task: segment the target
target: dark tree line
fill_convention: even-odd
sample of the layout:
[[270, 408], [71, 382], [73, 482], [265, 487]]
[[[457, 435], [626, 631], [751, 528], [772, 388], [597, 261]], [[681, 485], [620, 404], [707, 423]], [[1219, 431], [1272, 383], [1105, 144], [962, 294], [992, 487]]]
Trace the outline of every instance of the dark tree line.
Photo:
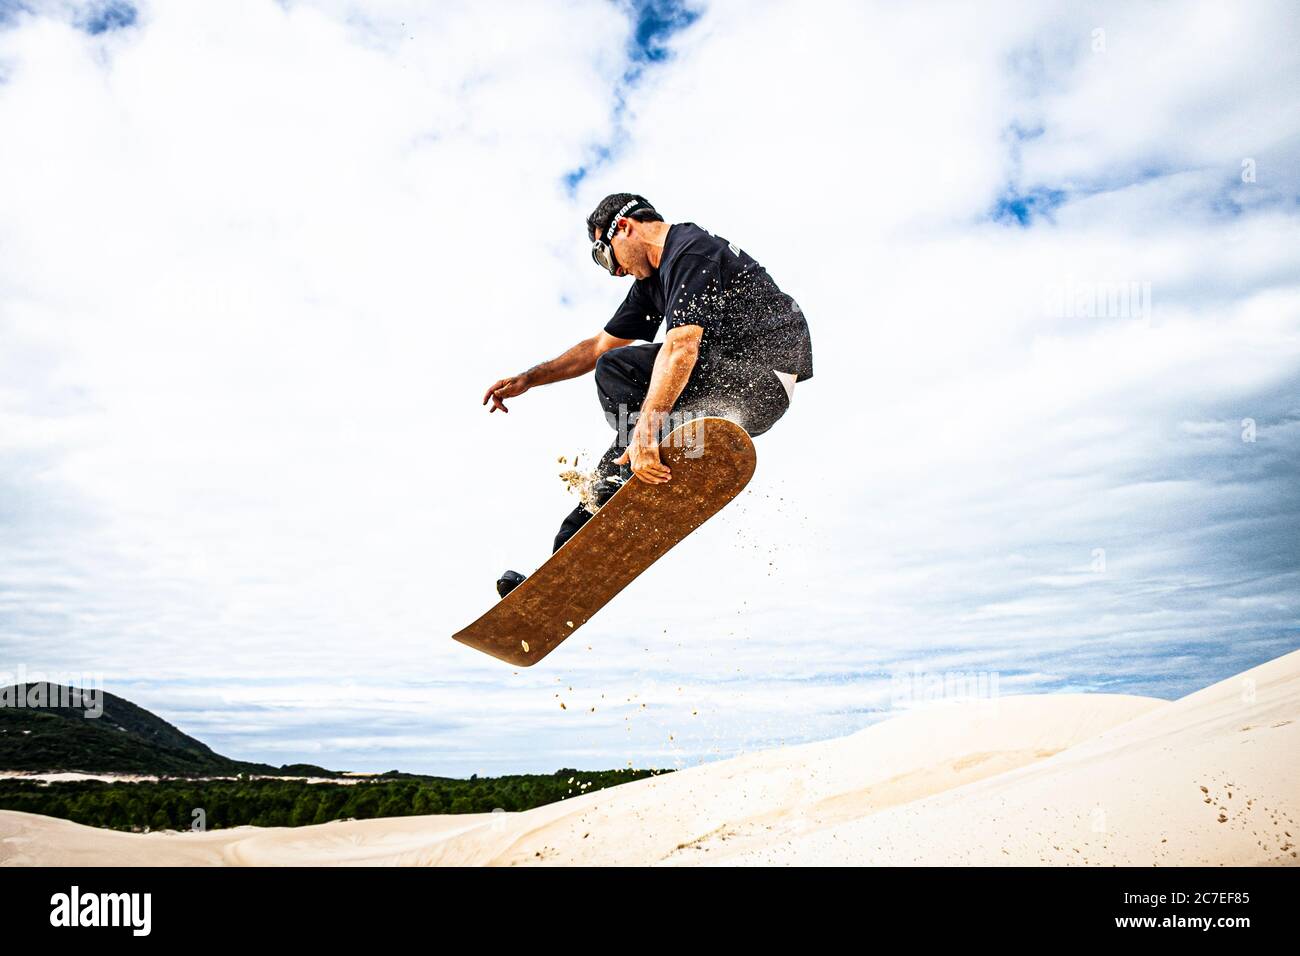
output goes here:
[[421, 777], [379, 778], [346, 784], [270, 779], [207, 780], [167, 779], [156, 782], [119, 782], [86, 781], [46, 783], [11, 778], [0, 781], [0, 808], [53, 816], [88, 825], [123, 830], [191, 830], [201, 809], [206, 830], [251, 824], [258, 826], [303, 826], [336, 820], [435, 814], [486, 813], [498, 809], [521, 811], [657, 774], [663, 771], [627, 770], [583, 772], [565, 768], [551, 775], [521, 775], [464, 779]]

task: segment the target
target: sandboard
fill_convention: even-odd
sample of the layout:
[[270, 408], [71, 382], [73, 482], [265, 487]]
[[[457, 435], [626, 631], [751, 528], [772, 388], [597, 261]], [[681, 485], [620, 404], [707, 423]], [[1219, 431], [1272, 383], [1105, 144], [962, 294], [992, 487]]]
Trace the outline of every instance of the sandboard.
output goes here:
[[671, 471], [670, 481], [658, 485], [631, 478], [548, 561], [471, 625], [453, 635], [455, 640], [514, 665], [526, 667], [537, 663], [577, 630], [646, 569], [740, 493], [753, 475], [756, 459], [753, 443], [742, 427], [722, 417], [699, 417], [677, 428], [661, 443], [661, 458]]

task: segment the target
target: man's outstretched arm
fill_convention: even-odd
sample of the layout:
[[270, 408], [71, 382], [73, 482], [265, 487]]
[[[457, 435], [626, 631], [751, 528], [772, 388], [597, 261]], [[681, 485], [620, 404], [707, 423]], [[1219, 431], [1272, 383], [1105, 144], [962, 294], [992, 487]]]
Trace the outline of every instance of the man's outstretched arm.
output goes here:
[[615, 337], [602, 330], [598, 334], [575, 345], [556, 358], [539, 364], [523, 373], [498, 380], [485, 393], [482, 404], [486, 405], [491, 400], [493, 404], [489, 411], [493, 412], [499, 409], [508, 414], [508, 409], [502, 400], [521, 395], [532, 387], [570, 379], [592, 372], [600, 356], [611, 349], [630, 344], [635, 340]]

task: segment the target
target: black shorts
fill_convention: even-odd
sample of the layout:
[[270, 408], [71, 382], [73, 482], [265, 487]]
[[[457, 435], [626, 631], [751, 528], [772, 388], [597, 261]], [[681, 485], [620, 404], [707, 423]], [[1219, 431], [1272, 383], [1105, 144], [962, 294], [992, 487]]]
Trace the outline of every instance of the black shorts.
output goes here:
[[[670, 428], [688, 418], [709, 415], [727, 418], [741, 425], [752, 436], [763, 434], [789, 409], [790, 401], [786, 389], [772, 367], [761, 358], [742, 354], [701, 355], [691, 376], [674, 406], [672, 418], [666, 427]], [[619, 347], [604, 353], [597, 362], [595, 377], [601, 405], [611, 426], [624, 434], [633, 425], [648, 391], [654, 364], [663, 343]]]

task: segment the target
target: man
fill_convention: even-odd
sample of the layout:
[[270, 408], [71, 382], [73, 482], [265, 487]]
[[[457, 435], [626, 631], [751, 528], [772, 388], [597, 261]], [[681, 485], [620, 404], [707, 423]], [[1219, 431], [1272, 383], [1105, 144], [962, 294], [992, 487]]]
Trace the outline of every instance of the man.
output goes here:
[[[504, 401], [537, 386], [581, 376], [594, 369], [599, 399], [617, 438], [596, 466], [595, 502], [602, 505], [630, 475], [654, 484], [671, 480], [671, 472], [660, 460], [659, 443], [672, 427], [696, 415], [718, 415], [736, 421], [753, 437], [767, 431], [789, 408], [795, 383], [813, 377], [809, 329], [798, 303], [780, 290], [763, 267], [736, 245], [689, 222], [669, 223], [642, 196], [621, 192], [604, 198], [586, 221], [594, 261], [614, 277], [632, 275], [636, 281], [604, 329], [554, 359], [492, 384], [482, 402], [508, 413]], [[564, 521], [553, 543], [557, 551], [593, 514], [580, 504]], [[525, 578], [508, 570], [497, 583], [502, 597]], [[632, 345], [636, 339], [651, 343], [666, 318], [667, 329], [663, 343]]]

